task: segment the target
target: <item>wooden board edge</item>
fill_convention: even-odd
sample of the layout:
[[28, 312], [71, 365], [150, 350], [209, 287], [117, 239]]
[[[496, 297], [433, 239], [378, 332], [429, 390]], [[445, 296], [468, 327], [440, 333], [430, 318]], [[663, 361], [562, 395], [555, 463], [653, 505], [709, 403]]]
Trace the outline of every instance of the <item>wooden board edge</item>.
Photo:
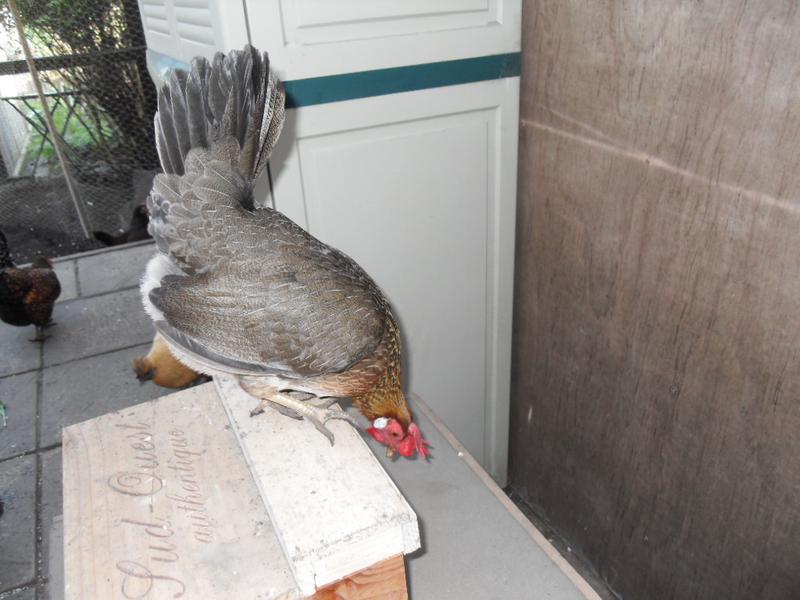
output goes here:
[[480, 479], [532, 539], [576, 587], [587, 600], [602, 600], [601, 596], [592, 587], [546, 538], [508, 497], [492, 478], [457, 439], [441, 420], [419, 396], [412, 394], [414, 407], [426, 416], [450, 445]]
[[[393, 529], [384, 531], [385, 527], [381, 528], [393, 550], [403, 554], [409, 554], [418, 550], [422, 545], [418, 517], [410, 504], [362, 436], [355, 430], [354, 439], [376, 470], [383, 474], [387, 488], [392, 490], [395, 502], [403, 509], [396, 514], [397, 519]], [[246, 440], [246, 434], [239, 426], [229, 394], [230, 388], [239, 387], [234, 378], [229, 376], [214, 377], [213, 386], [235, 436], [244, 460], [270, 518], [275, 523], [280, 523], [281, 519], [275, 513], [275, 508], [269, 500], [269, 490], [264, 488], [264, 483], [257, 474], [257, 469], [252, 458], [250, 445]], [[316, 553], [299, 555], [286, 545], [286, 539], [280, 533], [276, 527], [277, 537], [287, 559], [291, 571], [300, 590], [308, 593], [316, 588], [315, 582], [320, 575], [316, 569], [330, 558]], [[376, 532], [372, 529], [353, 532], [351, 542], [356, 539], [375, 540]], [[363, 557], [364, 559], [357, 568], [378, 558]], [[396, 534], [399, 538], [396, 545], [393, 541]], [[329, 580], [322, 586], [328, 586], [331, 579], [322, 577]], [[305, 566], [315, 564], [317, 568]]]
[[402, 555], [396, 555], [320, 589], [306, 600], [408, 600], [408, 595], [404, 560]]

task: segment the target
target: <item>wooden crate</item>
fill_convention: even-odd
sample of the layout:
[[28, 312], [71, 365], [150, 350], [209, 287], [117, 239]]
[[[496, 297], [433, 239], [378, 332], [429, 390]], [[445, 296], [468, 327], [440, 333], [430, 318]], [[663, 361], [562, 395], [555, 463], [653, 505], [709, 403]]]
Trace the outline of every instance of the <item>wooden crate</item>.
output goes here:
[[63, 435], [65, 599], [146, 598], [260, 599], [325, 598], [406, 598], [402, 555], [419, 548], [417, 518], [356, 431], [344, 422], [331, 423], [337, 442], [333, 448], [310, 424], [289, 419], [272, 411], [250, 419], [253, 401], [229, 381], [218, 381], [221, 395], [213, 382], [66, 428]]

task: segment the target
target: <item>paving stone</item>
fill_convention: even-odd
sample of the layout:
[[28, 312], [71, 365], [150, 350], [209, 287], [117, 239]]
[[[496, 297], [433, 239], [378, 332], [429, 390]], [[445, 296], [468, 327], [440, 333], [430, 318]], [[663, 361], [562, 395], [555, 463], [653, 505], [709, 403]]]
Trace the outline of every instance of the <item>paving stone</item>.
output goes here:
[[25, 456], [0, 462], [0, 498], [4, 504], [4, 511], [0, 519], [0, 591], [6, 591], [28, 583], [34, 578], [35, 570], [35, 456]]
[[133, 348], [79, 360], [48, 368], [43, 375], [40, 427], [40, 446], [47, 446], [61, 442], [61, 429], [66, 426], [168, 394], [171, 390], [157, 386], [151, 382], [140, 384], [136, 378], [131, 366], [133, 358], [148, 353], [149, 344]]
[[51, 365], [86, 356], [97, 354], [151, 341], [154, 334], [154, 329], [151, 321], [143, 309], [138, 288], [90, 298], [80, 298], [57, 306], [58, 314], [57, 325], [49, 330], [50, 337], [44, 344], [44, 357], [45, 365]]
[[[0, 600], [35, 600], [35, 588], [29, 587], [21, 590], [0, 594]], [[52, 600], [56, 600], [55, 598]]]
[[41, 454], [42, 464], [42, 487], [41, 510], [42, 525], [41, 529], [42, 535], [42, 551], [41, 555], [45, 561], [49, 561], [51, 546], [51, 538], [53, 531], [54, 520], [63, 514], [62, 475], [62, 455], [60, 447]]
[[77, 297], [77, 281], [75, 273], [75, 260], [67, 260], [54, 263], [54, 270], [58, 278], [61, 285], [61, 293], [57, 301], [60, 302], [73, 299]]
[[145, 269], [146, 264], [155, 252], [155, 244], [149, 243], [139, 246], [118, 250], [112, 250], [78, 259], [78, 276], [80, 284], [81, 295], [85, 296], [137, 286]]
[[40, 363], [40, 344], [28, 341], [35, 335], [34, 326], [20, 327], [15, 327], [0, 322], [0, 371], [0, 376], [26, 371], [38, 368]]
[[57, 594], [53, 592], [55, 591], [53, 585], [48, 581], [40, 586], [39, 596], [39, 600], [64, 600], [64, 593], [63, 589], [59, 590]]
[[35, 449], [36, 382], [37, 372], [32, 372], [26, 374], [10, 376], [0, 379], [0, 400], [5, 404], [7, 421], [6, 427], [0, 429], [0, 460]]

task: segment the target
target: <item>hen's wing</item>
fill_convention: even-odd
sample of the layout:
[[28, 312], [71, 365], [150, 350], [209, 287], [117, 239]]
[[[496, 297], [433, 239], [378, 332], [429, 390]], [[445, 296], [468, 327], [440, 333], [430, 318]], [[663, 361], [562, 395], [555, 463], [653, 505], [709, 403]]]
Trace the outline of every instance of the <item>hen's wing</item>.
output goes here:
[[[183, 235], [170, 246], [186, 263], [196, 266], [188, 276], [166, 276], [151, 294], [151, 300], [177, 332], [189, 337], [197, 346], [191, 349], [233, 369], [290, 374], [304, 376], [341, 371], [373, 351], [383, 335], [382, 297], [377, 287], [361, 268], [347, 256], [323, 244], [278, 212], [268, 208], [250, 212], [236, 206], [234, 200], [217, 198], [229, 184], [230, 176], [224, 176], [218, 181], [208, 178], [199, 179], [183, 194], [189, 196], [196, 215], [175, 229]], [[219, 215], [210, 221], [202, 217], [209, 212]], [[214, 265], [205, 270], [199, 265]]]

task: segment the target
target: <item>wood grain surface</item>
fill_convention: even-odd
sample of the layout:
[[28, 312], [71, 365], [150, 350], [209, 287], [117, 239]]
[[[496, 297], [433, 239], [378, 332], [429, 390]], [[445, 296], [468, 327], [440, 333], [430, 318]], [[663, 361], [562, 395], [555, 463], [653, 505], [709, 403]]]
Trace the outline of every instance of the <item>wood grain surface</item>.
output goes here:
[[63, 450], [65, 598], [77, 600], [121, 598], [238, 600], [248, 598], [287, 600], [301, 597], [263, 504], [212, 383], [206, 384], [65, 428]]
[[327, 423], [335, 437], [334, 446], [308, 422], [291, 419], [270, 408], [254, 418], [250, 413], [258, 401], [243, 391], [236, 380], [227, 376], [217, 376], [214, 381], [241, 448], [242, 456], [252, 474], [299, 590], [306, 595], [351, 573], [359, 572], [394, 556], [413, 552], [421, 546], [417, 516], [355, 428], [341, 419]]
[[317, 591], [311, 600], [407, 600], [408, 596], [406, 586], [405, 572], [403, 556], [399, 555], [381, 562], [371, 567]]
[[525, 5], [511, 437], [511, 483], [550, 519], [623, 597], [654, 599], [787, 599], [800, 597], [800, 227], [800, 12], [795, 2], [609, 0], [601, 2], [529, 0]]

